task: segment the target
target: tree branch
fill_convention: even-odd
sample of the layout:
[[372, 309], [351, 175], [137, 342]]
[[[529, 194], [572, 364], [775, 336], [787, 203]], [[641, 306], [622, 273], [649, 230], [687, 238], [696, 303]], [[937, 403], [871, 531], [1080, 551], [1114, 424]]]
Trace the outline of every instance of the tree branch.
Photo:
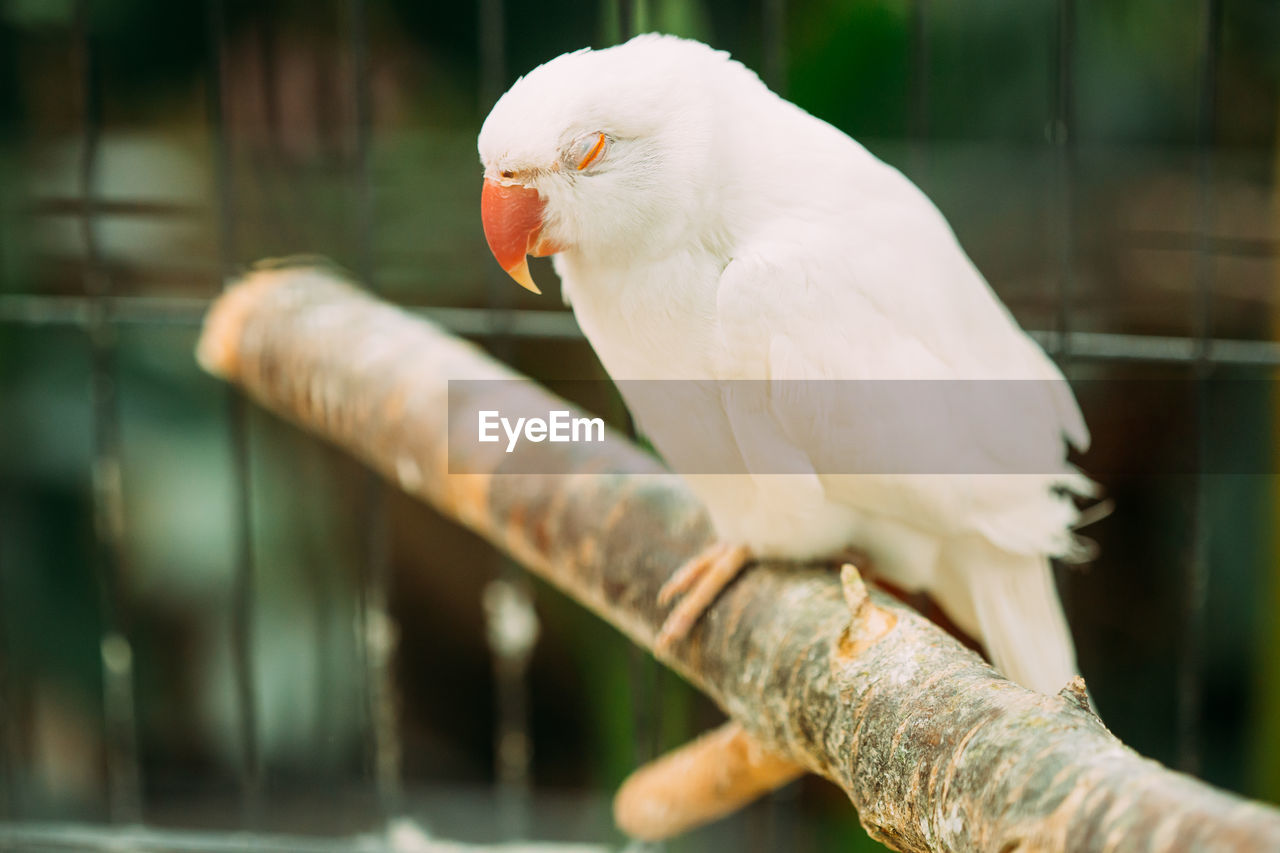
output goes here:
[[[900, 850], [1280, 850], [1280, 811], [1217, 790], [1141, 757], [1120, 743], [1090, 711], [1079, 679], [1054, 698], [1032, 693], [998, 676], [986, 663], [916, 613], [849, 576], [844, 588], [831, 570], [769, 564], [753, 567], [732, 585], [666, 661], [716, 701], [760, 743], [844, 788], [871, 835]], [[670, 572], [713, 540], [709, 523], [692, 494], [644, 453], [622, 441], [557, 445], [570, 475], [507, 474], [520, 456], [494, 444], [466, 459], [468, 475], [448, 473], [449, 431], [476, 428], [450, 420], [448, 379], [516, 379], [516, 374], [433, 325], [371, 298], [321, 268], [258, 270], [223, 296], [211, 310], [197, 353], [205, 368], [242, 386], [259, 402], [357, 455], [393, 482], [471, 528], [649, 649], [668, 612], [656, 604], [657, 591]], [[546, 393], [547, 410], [574, 408]], [[460, 393], [483, 394], [470, 383]]]

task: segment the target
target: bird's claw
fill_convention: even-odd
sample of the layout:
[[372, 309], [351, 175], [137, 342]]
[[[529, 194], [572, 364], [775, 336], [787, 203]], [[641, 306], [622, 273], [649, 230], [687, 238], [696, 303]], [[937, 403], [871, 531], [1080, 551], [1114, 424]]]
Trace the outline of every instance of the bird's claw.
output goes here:
[[702, 551], [679, 567], [664, 584], [659, 591], [657, 599], [660, 606], [667, 606], [679, 595], [687, 591], [708, 568], [724, 547], [722, 543], [717, 543]]
[[720, 593], [752, 559], [751, 550], [745, 546], [715, 543], [681, 566], [664, 585], [658, 595], [658, 603], [664, 607], [679, 594], [685, 594], [668, 616], [655, 641], [655, 652], [662, 655], [676, 642], [687, 635], [705, 611]]

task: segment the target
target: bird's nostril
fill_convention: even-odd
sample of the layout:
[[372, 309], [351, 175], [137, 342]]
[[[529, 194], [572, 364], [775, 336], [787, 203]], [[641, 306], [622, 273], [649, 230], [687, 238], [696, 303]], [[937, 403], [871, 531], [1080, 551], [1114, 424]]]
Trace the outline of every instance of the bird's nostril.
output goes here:
[[508, 170], [501, 171], [501, 175], [504, 179], [508, 179], [513, 177], [514, 173]]

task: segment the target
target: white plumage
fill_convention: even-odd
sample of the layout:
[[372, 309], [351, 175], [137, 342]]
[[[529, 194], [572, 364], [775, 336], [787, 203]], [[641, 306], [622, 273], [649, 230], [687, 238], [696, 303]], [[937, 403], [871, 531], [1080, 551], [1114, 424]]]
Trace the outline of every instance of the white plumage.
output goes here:
[[[1053, 583], [1049, 557], [1077, 554], [1071, 528], [1079, 516], [1068, 491], [1088, 495], [1091, 483], [1065, 462], [1066, 440], [1083, 451], [1090, 438], [1073, 396], [1052, 361], [1018, 326], [962, 250], [940, 212], [911, 182], [844, 134], [770, 92], [746, 67], [697, 42], [649, 34], [609, 50], [568, 53], [530, 72], [499, 100], [482, 129], [478, 145], [488, 180], [536, 188], [543, 206], [540, 238], [553, 247], [564, 296], [613, 379], [1035, 380], [993, 406], [1016, 407], [1017, 442], [994, 441], [971, 405], [949, 409], [948, 440], [981, 459], [980, 474], [826, 474], [818, 445], [830, 440], [872, 452], [919, 413], [860, 410], [828, 401], [819, 418], [794, 400], [795, 383], [737, 400], [722, 384], [693, 385], [679, 407], [623, 390], [642, 428], [665, 456], [688, 454], [691, 417], [708, 445], [735, 449], [750, 475], [686, 477], [710, 510], [719, 537], [763, 555], [802, 559], [829, 556], [852, 544], [869, 553], [876, 571], [904, 588], [928, 590], [960, 627], [982, 638], [1002, 672], [1036, 690], [1055, 692], [1076, 672], [1073, 647]], [[576, 169], [594, 134], [604, 134], [600, 157]], [[983, 393], [1000, 396], [1000, 383], [985, 383]]]

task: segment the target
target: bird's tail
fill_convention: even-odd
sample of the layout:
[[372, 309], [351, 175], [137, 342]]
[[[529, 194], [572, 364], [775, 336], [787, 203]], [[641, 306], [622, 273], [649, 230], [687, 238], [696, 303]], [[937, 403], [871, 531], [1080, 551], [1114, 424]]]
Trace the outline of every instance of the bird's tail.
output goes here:
[[1077, 672], [1074, 644], [1056, 588], [1048, 557], [1011, 554], [983, 541], [967, 549], [965, 564], [959, 567], [967, 579], [970, 597], [982, 640], [995, 666], [1007, 677], [1033, 690], [1048, 694], [1057, 693]]

